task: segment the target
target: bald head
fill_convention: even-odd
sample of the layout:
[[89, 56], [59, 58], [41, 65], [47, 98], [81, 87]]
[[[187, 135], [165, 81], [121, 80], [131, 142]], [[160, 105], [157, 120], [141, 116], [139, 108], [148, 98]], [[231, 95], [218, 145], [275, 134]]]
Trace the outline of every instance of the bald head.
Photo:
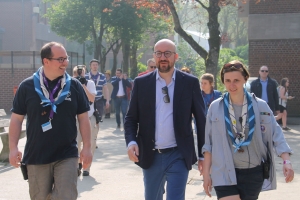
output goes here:
[[164, 45], [164, 46], [166, 45], [170, 47], [170, 50], [173, 50], [171, 51], [176, 52], [176, 46], [174, 42], [168, 39], [162, 39], [160, 40], [156, 43], [154, 47], [154, 51], [156, 51], [156, 47], [159, 46]]
[[155, 63], [160, 73], [172, 73], [174, 69], [174, 65], [177, 59], [178, 59], [178, 55], [176, 52], [176, 48], [175, 43], [168, 39], [162, 39], [157, 42], [154, 47], [154, 54], [153, 54], [155, 61]]

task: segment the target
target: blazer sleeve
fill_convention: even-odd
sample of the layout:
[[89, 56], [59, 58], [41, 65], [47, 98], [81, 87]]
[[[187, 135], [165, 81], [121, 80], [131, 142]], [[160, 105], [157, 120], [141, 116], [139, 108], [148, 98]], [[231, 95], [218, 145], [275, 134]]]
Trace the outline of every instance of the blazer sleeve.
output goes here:
[[135, 78], [134, 85], [132, 92], [131, 99], [128, 111], [125, 117], [124, 127], [124, 131], [126, 143], [126, 147], [131, 141], [135, 141], [136, 143], [136, 138], [137, 134], [139, 119], [139, 114], [138, 105], [139, 107], [138, 100], [138, 91], [139, 85], [137, 81]]
[[198, 156], [203, 159], [203, 155], [201, 151], [203, 146], [205, 142], [205, 126], [206, 122], [205, 111], [205, 106], [203, 98], [201, 94], [200, 85], [198, 80], [196, 79], [193, 85], [193, 103], [192, 110], [195, 120], [197, 128], [197, 138], [198, 152]]

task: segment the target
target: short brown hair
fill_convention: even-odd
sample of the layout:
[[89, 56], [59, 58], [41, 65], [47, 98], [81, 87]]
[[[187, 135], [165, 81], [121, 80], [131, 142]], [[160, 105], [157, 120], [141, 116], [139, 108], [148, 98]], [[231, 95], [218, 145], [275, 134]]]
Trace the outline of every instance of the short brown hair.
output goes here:
[[40, 52], [42, 64], [44, 64], [43, 59], [46, 58], [52, 58], [53, 55], [52, 52], [51, 48], [54, 46], [58, 46], [62, 47], [64, 46], [60, 43], [56, 42], [50, 42], [43, 45], [45, 46], [42, 47]]
[[221, 69], [220, 74], [221, 80], [224, 85], [224, 74], [228, 72], [238, 71], [242, 72], [241, 73], [244, 77], [246, 81], [247, 81], [250, 76], [250, 74], [249, 72], [243, 64], [243, 63], [237, 60], [234, 60], [230, 62], [225, 64], [224, 65]]
[[205, 80], [209, 81], [209, 83], [213, 85], [214, 83], [214, 78], [213, 74], [207, 73], [203, 74], [200, 78], [201, 81], [202, 79]]

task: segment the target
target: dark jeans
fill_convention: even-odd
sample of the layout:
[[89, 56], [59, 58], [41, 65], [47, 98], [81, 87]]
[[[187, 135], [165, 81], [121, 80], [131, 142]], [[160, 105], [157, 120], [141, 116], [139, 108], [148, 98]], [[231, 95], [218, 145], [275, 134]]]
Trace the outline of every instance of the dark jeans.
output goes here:
[[127, 111], [128, 102], [126, 97], [125, 96], [121, 98], [116, 97], [114, 100], [115, 111], [116, 115], [116, 121], [119, 126], [121, 124], [120, 115], [120, 111], [122, 111], [123, 123], [124, 123], [125, 116]]
[[95, 107], [98, 111], [102, 119], [102, 117], [104, 112], [104, 108], [103, 99], [101, 99], [103, 98], [99, 99], [94, 102], [95, 106]]

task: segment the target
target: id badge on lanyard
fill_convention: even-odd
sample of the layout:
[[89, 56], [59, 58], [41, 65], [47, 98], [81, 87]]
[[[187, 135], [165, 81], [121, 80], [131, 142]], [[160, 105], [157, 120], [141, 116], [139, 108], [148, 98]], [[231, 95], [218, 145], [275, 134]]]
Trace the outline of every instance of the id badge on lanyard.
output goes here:
[[[52, 129], [52, 127], [51, 120], [52, 120], [54, 115], [54, 111], [52, 107], [52, 105], [51, 106], [50, 114], [49, 119], [49, 121], [41, 125], [43, 132], [45, 132], [51, 129]], [[49, 98], [52, 104], [53, 103], [54, 103], [55, 99], [54, 101], [53, 95], [55, 94], [59, 87], [61, 82], [61, 81], [60, 79], [52, 91], [49, 91]], [[43, 77], [44, 83], [49, 89], [48, 84], [48, 83], [43, 73]]]

